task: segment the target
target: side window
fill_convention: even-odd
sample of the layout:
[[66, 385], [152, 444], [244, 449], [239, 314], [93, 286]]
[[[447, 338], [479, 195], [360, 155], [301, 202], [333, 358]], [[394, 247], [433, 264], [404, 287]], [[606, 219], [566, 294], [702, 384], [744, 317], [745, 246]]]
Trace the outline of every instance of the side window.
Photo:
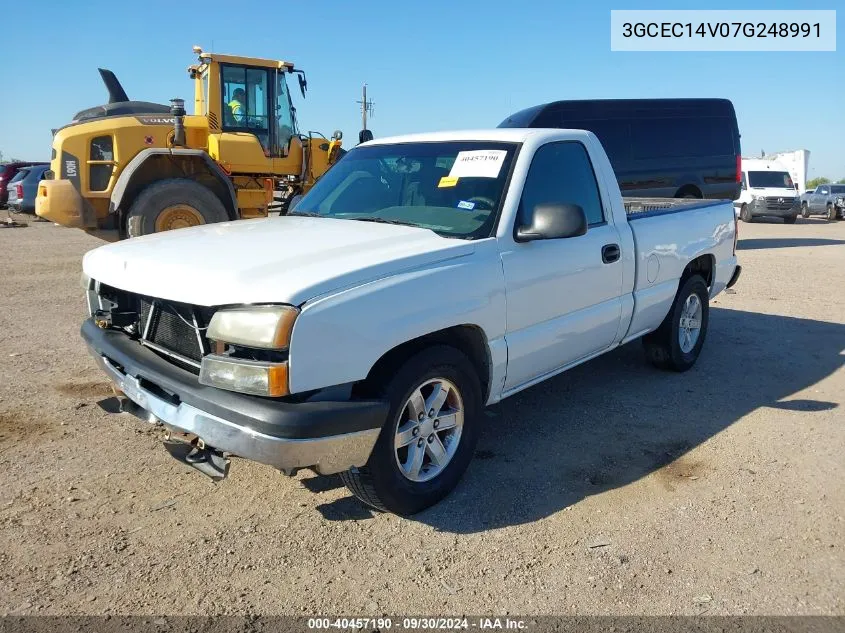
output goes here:
[[269, 125], [267, 109], [268, 93], [267, 70], [261, 69], [222, 65], [222, 109], [224, 116], [224, 129], [233, 129], [259, 132], [269, 130]]
[[575, 203], [584, 209], [589, 225], [601, 224], [604, 220], [600, 196], [595, 175], [586, 148], [578, 141], [564, 141], [545, 145], [538, 149], [532, 160], [523, 190], [520, 208], [520, 223], [525, 224], [531, 212], [536, 205], [543, 203]]
[[209, 111], [209, 94], [210, 72], [209, 68], [206, 68], [203, 72], [201, 76], [202, 80], [203, 102], [204, 107], [202, 114], [207, 115]]
[[291, 110], [291, 103], [287, 85], [285, 73], [280, 72], [276, 72], [276, 111], [278, 130], [278, 144], [281, 149], [286, 149], [292, 136], [296, 133], [295, 124]]
[[[90, 143], [90, 160], [93, 164], [89, 164], [89, 189], [92, 191], [103, 191], [107, 190], [113, 170], [113, 166], [108, 162], [114, 160], [113, 139], [111, 135], [107, 135], [93, 138]], [[93, 161], [104, 161], [99, 164]]]
[[733, 137], [730, 119], [722, 117], [702, 117], [694, 119], [688, 118], [641, 119], [632, 124], [632, 142], [634, 158], [642, 159], [723, 156], [732, 155], [734, 151]]

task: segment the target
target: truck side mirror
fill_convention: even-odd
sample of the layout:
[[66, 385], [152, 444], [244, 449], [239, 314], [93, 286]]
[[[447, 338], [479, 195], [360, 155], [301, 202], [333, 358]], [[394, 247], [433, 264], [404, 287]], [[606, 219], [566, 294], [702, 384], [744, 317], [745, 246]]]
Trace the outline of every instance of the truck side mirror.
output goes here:
[[581, 206], [569, 203], [541, 203], [534, 207], [529, 224], [518, 228], [516, 234], [516, 241], [521, 242], [549, 239], [559, 239], [579, 236], [586, 234], [588, 224], [584, 210]]

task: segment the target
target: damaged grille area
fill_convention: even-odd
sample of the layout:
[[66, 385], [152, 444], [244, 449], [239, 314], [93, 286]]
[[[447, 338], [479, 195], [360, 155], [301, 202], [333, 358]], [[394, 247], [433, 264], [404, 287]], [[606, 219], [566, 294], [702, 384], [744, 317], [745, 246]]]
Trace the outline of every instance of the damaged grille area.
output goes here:
[[141, 343], [178, 365], [197, 374], [202, 357], [210, 351], [210, 344], [205, 335], [205, 331], [216, 309], [159, 299], [124, 291], [101, 284], [100, 289], [101, 307], [134, 315], [134, 324], [121, 328]]

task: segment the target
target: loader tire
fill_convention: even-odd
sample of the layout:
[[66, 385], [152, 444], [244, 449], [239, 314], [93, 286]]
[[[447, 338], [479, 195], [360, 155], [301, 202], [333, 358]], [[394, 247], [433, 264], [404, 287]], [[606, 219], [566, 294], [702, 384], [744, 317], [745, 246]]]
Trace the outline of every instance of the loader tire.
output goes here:
[[[404, 516], [414, 514], [440, 501], [456, 486], [474, 454], [483, 407], [481, 386], [473, 365], [464, 354], [451, 346], [438, 345], [420, 351], [392, 372], [380, 378], [385, 384], [373, 389], [376, 394], [390, 402], [390, 411], [366, 465], [340, 474], [342, 481], [359, 500], [374, 508]], [[436, 405], [435, 389], [444, 391], [446, 399]], [[414, 421], [408, 413], [420, 411]], [[422, 407], [416, 406], [411, 401], [424, 403]], [[419, 451], [419, 460], [413, 459]]]
[[131, 238], [164, 231], [217, 222], [227, 221], [229, 217], [225, 207], [210, 189], [190, 179], [179, 178], [165, 180], [151, 184], [142, 190], [131, 205], [126, 220], [126, 235]]
[[682, 280], [678, 291], [668, 314], [658, 328], [644, 337], [643, 342], [649, 360], [658, 368], [683, 372], [691, 368], [695, 363], [703, 346], [706, 337], [709, 313], [709, 295], [706, 283], [702, 276], [696, 274]]

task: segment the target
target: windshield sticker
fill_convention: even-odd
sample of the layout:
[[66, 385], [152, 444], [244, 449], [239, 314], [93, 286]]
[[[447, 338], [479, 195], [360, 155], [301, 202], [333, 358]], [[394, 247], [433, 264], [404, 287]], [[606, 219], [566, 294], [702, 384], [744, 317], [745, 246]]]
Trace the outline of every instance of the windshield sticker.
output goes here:
[[440, 179], [438, 184], [438, 188], [455, 187], [460, 179], [457, 177], [445, 176]]
[[470, 177], [497, 178], [507, 152], [506, 150], [476, 150], [472, 151], [459, 151], [448, 177]]
[[462, 200], [457, 203], [457, 208], [469, 210], [473, 210], [475, 206], [475, 203], [467, 201]]

